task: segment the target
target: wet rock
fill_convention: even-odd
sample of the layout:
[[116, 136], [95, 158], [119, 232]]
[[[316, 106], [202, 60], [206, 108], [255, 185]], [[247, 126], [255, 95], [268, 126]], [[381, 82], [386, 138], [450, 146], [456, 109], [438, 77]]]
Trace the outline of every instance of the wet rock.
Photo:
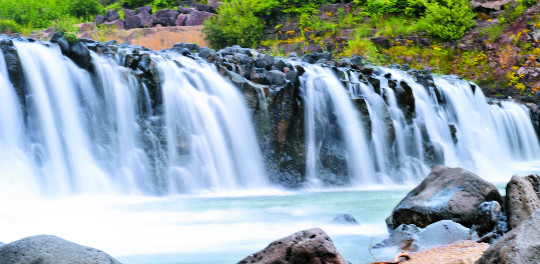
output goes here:
[[0, 50], [3, 54], [7, 69], [10, 80], [16, 91], [20, 101], [24, 104], [25, 102], [25, 97], [24, 90], [25, 85], [23, 71], [20, 59], [18, 55], [17, 50], [13, 43], [12, 39], [0, 39]]
[[196, 44], [192, 43], [175, 43], [173, 46], [172, 50], [177, 51], [179, 51], [184, 48], [192, 52], [198, 52], [202, 49]]
[[332, 221], [336, 223], [343, 224], [359, 224], [355, 218], [352, 215], [344, 213], [340, 213], [342, 214], [338, 214]]
[[206, 59], [210, 58], [215, 52], [214, 50], [206, 47], [202, 47], [204, 48], [201, 48], [198, 54], [200, 58]]
[[524, 263], [540, 263], [540, 227], [540, 212], [536, 212], [529, 218], [506, 234], [488, 249], [483, 255], [475, 264]]
[[268, 72], [266, 69], [262, 68], [253, 67], [251, 70], [250, 80], [256, 83], [261, 84], [268, 84]]
[[448, 244], [461, 240], [471, 240], [471, 238], [475, 238], [473, 234], [472, 236], [469, 229], [457, 223], [450, 220], [443, 220], [429, 225], [414, 236], [413, 241], [411, 244], [410, 249], [413, 251], [418, 251], [426, 249], [430, 247], [441, 245]]
[[21, 264], [84, 264], [120, 264], [120, 262], [103, 252], [96, 249], [79, 245], [57, 237], [48, 235], [38, 235], [40, 236], [27, 237], [0, 247], [0, 263]]
[[204, 21], [205, 21], [212, 17], [214, 14], [207, 12], [202, 11], [192, 10], [185, 22], [186, 27], [187, 26], [191, 26], [202, 25]]
[[273, 85], [281, 85], [285, 84], [286, 80], [286, 77], [284, 73], [280, 71], [276, 70], [271, 70], [269, 71], [268, 72], [268, 76], [267, 78], [268, 84]]
[[270, 263], [293, 264], [323, 263], [344, 264], [349, 264], [337, 251], [332, 241], [322, 229], [318, 228], [311, 229], [298, 232], [292, 235], [273, 242], [263, 250], [253, 254], [240, 261], [239, 264], [256, 264]]
[[104, 18], [105, 23], [106, 22], [111, 22], [120, 19], [120, 16], [118, 12], [113, 9], [108, 9]]
[[451, 220], [460, 224], [466, 227], [470, 227], [474, 224], [478, 214], [478, 207], [481, 203], [492, 201], [502, 202], [502, 198], [494, 185], [482, 179], [476, 175], [461, 168], [452, 168], [443, 166], [435, 168], [432, 172], [395, 207], [387, 223], [391, 229], [402, 224], [413, 224], [419, 227], [425, 227], [430, 224], [443, 220]]
[[511, 230], [519, 225], [537, 211], [540, 210], [540, 176], [536, 175], [531, 175], [523, 177], [516, 175], [514, 175], [506, 187], [506, 206], [509, 226]]
[[156, 11], [154, 15], [155, 21], [154, 19], [154, 24], [160, 24], [165, 27], [170, 26], [175, 26], [179, 12], [175, 10], [171, 9], [162, 9], [157, 11]]
[[415, 237], [422, 229], [414, 225], [405, 225], [403, 224], [395, 229], [390, 231], [389, 237], [381, 242], [376, 244], [373, 248], [375, 249], [391, 247], [396, 247], [401, 250], [409, 250], [411, 245], [415, 238]]
[[91, 67], [91, 56], [88, 48], [85, 43], [84, 43], [77, 41], [70, 47], [69, 57], [78, 65], [82, 68], [90, 69], [89, 68], [90, 65]]

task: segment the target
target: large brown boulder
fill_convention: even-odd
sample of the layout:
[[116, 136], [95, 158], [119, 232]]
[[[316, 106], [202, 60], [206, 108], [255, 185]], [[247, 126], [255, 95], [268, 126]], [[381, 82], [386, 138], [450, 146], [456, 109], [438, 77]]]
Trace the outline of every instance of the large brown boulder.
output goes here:
[[507, 264], [514, 263], [540, 263], [540, 212], [537, 212], [528, 219], [524, 221], [517, 227], [505, 235], [489, 248], [475, 264], [496, 264], [503, 263]]
[[99, 250], [92, 248], [79, 245], [57, 237], [48, 235], [39, 235], [25, 238], [0, 247], [0, 263], [19, 264], [106, 264], [121, 264], [119, 262], [107, 254]]
[[479, 205], [484, 202], [491, 201], [496, 201], [502, 204], [502, 198], [494, 185], [482, 179], [476, 175], [468, 171], [461, 168], [452, 168], [443, 166], [435, 168], [432, 172], [395, 207], [387, 222], [390, 230], [402, 224], [413, 224], [419, 227], [425, 227], [430, 224], [443, 220], [451, 220], [469, 228], [474, 224], [477, 217]]
[[508, 222], [510, 229], [515, 228], [525, 220], [529, 218], [532, 214], [540, 209], [540, 176], [536, 175], [531, 175], [523, 177], [516, 175], [514, 175], [506, 187], [506, 205]]
[[337, 251], [333, 243], [326, 233], [321, 228], [312, 228], [314, 229], [303, 230], [292, 235], [273, 242], [266, 248], [241, 260], [238, 264], [265, 264], [269, 263], [280, 264], [341, 264], [346, 264], [348, 263]]

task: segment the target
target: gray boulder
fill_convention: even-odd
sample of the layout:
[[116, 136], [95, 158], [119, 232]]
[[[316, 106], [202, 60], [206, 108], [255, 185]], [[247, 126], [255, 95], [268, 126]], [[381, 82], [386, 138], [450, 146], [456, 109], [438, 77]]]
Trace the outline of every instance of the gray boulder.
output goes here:
[[136, 15], [136, 12], [133, 10], [129, 9], [125, 9], [124, 14], [124, 15], [126, 19], [130, 17], [132, 17]]
[[524, 263], [540, 263], [540, 212], [536, 212], [528, 219], [524, 221], [518, 226], [506, 234], [488, 249], [483, 255], [475, 264]]
[[413, 224], [422, 228], [441, 220], [451, 220], [469, 228], [474, 224], [478, 214], [478, 208], [481, 203], [488, 201], [496, 201], [502, 204], [502, 198], [494, 185], [482, 179], [476, 175], [461, 168], [451, 168], [443, 166], [435, 168], [422, 182], [422, 183], [410, 192], [406, 196], [394, 209], [391, 215], [386, 221], [390, 231], [402, 224]]
[[154, 19], [154, 24], [160, 24], [165, 27], [170, 26], [175, 26], [179, 12], [175, 10], [171, 9], [163, 9], [155, 12], [154, 16], [155, 20]]
[[286, 77], [284, 73], [278, 70], [270, 70], [269, 72], [268, 70], [267, 82], [271, 85], [282, 85], [286, 83]]
[[98, 25], [102, 23], [105, 22], [105, 17], [101, 15], [97, 15], [94, 20], [94, 22], [97, 26]]
[[126, 19], [124, 21], [124, 28], [126, 29], [141, 28], [142, 26], [142, 20], [140, 16], [134, 15], [135, 16], [126, 17]]
[[137, 14], [141, 14], [145, 13], [151, 15], [152, 13], [152, 6], [145, 6], [137, 8], [136, 13]]
[[457, 223], [450, 220], [443, 220], [429, 225], [414, 236], [413, 241], [410, 247], [411, 251], [418, 251], [426, 249], [430, 247], [454, 243], [455, 242], [461, 240], [473, 240], [477, 238], [474, 234], [472, 236], [469, 229]]
[[192, 10], [185, 22], [186, 27], [187, 26], [191, 26], [202, 25], [204, 21], [205, 21], [211, 18], [214, 14], [212, 13], [201, 11], [196, 10]]
[[502, 9], [504, 5], [505, 5], [511, 2], [513, 2], [516, 0], [474, 0], [470, 1], [471, 6], [476, 9], [488, 11], [498, 11]]
[[327, 234], [321, 228], [312, 228], [314, 229], [303, 230], [292, 235], [273, 242], [263, 250], [253, 254], [240, 261], [239, 264], [265, 264], [269, 263], [292, 264], [330, 263], [337, 264], [349, 264], [337, 251], [333, 243]]
[[39, 236], [27, 237], [0, 247], [0, 263], [19, 264], [108, 264], [119, 264], [121, 263], [107, 254], [99, 250], [92, 248], [79, 245], [57, 237], [48, 235], [37, 235]]
[[185, 21], [186, 21], [188, 16], [185, 14], [180, 13], [177, 18], [176, 22], [176, 26], [185, 26]]
[[516, 175], [514, 175], [506, 187], [506, 205], [508, 220], [508, 222], [510, 229], [517, 227], [522, 222], [531, 216], [532, 214], [540, 209], [540, 176], [536, 175], [531, 175], [523, 177]]
[[120, 16], [118, 12], [113, 9], [109, 9], [111, 10], [107, 10], [105, 17], [104, 16], [105, 22], [111, 22], [120, 19]]

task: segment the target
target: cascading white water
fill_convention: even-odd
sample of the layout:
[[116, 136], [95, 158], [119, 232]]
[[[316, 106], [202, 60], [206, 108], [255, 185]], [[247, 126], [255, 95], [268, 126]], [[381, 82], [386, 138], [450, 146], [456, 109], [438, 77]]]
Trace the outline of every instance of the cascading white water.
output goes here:
[[[502, 102], [498, 105], [489, 105], [481, 90], [477, 88], [475, 92], [469, 83], [463, 80], [451, 77], [435, 77], [435, 88], [427, 89], [415, 81], [413, 77], [401, 71], [387, 68], [380, 68], [376, 77], [380, 82], [380, 91], [376, 92], [374, 88], [369, 82], [359, 80], [358, 75], [354, 73], [346, 77], [349, 92], [354, 100], [360, 100], [365, 103], [371, 126], [369, 147], [378, 181], [382, 183], [416, 182], [427, 174], [430, 166], [438, 165], [459, 166], [473, 171], [490, 180], [499, 181], [506, 179], [512, 174], [512, 162], [539, 160], [540, 156], [539, 144], [527, 110], [524, 106], [511, 102]], [[414, 99], [414, 114], [408, 121], [402, 109], [398, 108], [396, 90], [403, 89], [402, 84], [411, 88]], [[397, 88], [390, 88], [388, 76], [394, 81]], [[334, 82], [336, 86], [341, 87], [336, 78]], [[443, 98], [444, 103], [437, 100], [438, 96]], [[430, 153], [425, 152], [428, 145]], [[346, 141], [345, 146], [352, 145]]]
[[208, 188], [216, 190], [261, 187], [266, 185], [260, 152], [254, 130], [250, 123], [247, 108], [243, 102], [240, 93], [207, 64], [201, 64], [181, 56], [170, 54], [170, 58], [156, 58], [162, 79], [163, 86], [164, 112], [167, 134], [167, 142], [169, 169], [168, 179], [170, 188], [174, 191], [190, 191]]
[[[305, 66], [306, 71], [301, 79], [303, 96], [305, 103], [307, 159], [307, 177], [315, 187], [320, 184], [318, 175], [322, 173], [319, 164], [321, 164], [321, 148], [323, 143], [330, 144], [328, 148], [342, 152], [347, 168], [348, 178], [355, 184], [367, 184], [374, 183], [372, 161], [365, 138], [362, 125], [348, 95], [330, 70], [315, 66]], [[334, 142], [334, 138], [340, 138], [342, 142]]]
[[0, 101], [2, 109], [0, 116], [0, 146], [2, 150], [0, 157], [0, 180], [15, 188], [28, 189], [34, 185], [34, 191], [51, 196], [84, 193], [163, 194], [262, 187], [266, 185], [259, 147], [244, 103], [240, 94], [208, 65], [201, 65], [185, 57], [167, 58], [155, 55], [154, 60], [158, 61], [163, 95], [163, 117], [148, 110], [150, 103], [148, 91], [136, 78], [136, 72], [121, 66], [126, 50], [111, 58], [92, 53], [93, 72], [82, 69], [63, 56], [57, 46], [50, 47], [37, 43], [15, 42], [25, 81], [25, 117], [21, 112], [22, 107], [9, 80], [2, 53], [0, 59]]

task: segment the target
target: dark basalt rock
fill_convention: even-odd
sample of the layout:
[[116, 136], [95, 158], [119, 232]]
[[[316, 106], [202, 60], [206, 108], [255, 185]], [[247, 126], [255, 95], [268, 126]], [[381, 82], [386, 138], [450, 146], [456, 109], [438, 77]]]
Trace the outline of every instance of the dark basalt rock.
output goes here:
[[[14, 87], [18, 97], [21, 103], [25, 106], [25, 84], [23, 71], [20, 59], [16, 48], [13, 43], [11, 39], [0, 39], [0, 51], [3, 53], [10, 81]], [[26, 107], [23, 108], [26, 109]]]
[[79, 245], [57, 237], [48, 235], [38, 235], [40, 236], [27, 237], [0, 247], [0, 263], [19, 264], [82, 264], [120, 264], [120, 262], [100, 250]]
[[160, 24], [165, 27], [170, 26], [176, 26], [177, 16], [178, 18], [179, 13], [178, 11], [171, 9], [163, 9], [155, 12], [154, 17], [154, 24]]
[[185, 22], [186, 27], [187, 26], [191, 26], [202, 25], [204, 21], [205, 21], [212, 17], [215, 14], [211, 13], [202, 11], [192, 10]]
[[120, 19], [120, 17], [119, 13], [114, 10], [115, 9], [110, 9], [109, 11], [108, 9], [104, 18], [105, 23], [106, 22], [111, 22]]
[[413, 224], [419, 227], [424, 227], [432, 223], [442, 220], [451, 220], [469, 228], [475, 223], [479, 213], [478, 208], [481, 203], [485, 202], [496, 201], [502, 204], [502, 198], [494, 185], [485, 181], [476, 175], [470, 172], [460, 168], [437, 167], [423, 180], [421, 184], [411, 191], [394, 209], [387, 222], [390, 230], [402, 224]]
[[61, 32], [56, 32], [53, 36], [50, 41], [59, 45], [62, 53], [63, 54], [68, 57], [80, 67], [92, 72], [93, 70], [90, 53], [86, 43], [82, 42], [78, 40], [71, 44], [69, 43]]
[[270, 263], [293, 264], [329, 263], [338, 264], [349, 264], [337, 251], [330, 237], [320, 228], [314, 228], [307, 230], [301, 231], [289, 236], [273, 242], [266, 248], [243, 259], [237, 264], [261, 264]]

